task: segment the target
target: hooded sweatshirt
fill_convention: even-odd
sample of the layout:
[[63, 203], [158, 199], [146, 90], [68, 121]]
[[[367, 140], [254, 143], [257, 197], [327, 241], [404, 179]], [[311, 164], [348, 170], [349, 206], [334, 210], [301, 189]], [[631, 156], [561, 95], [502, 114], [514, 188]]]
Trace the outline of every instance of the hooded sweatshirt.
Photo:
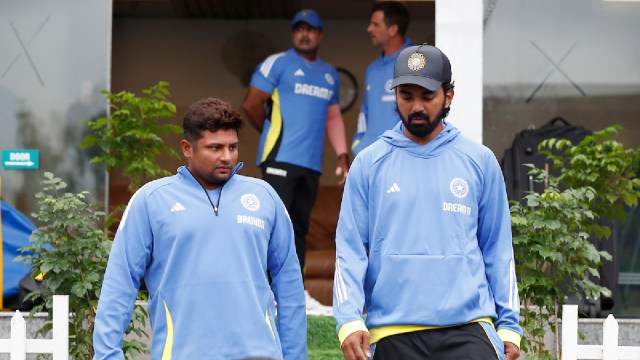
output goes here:
[[[151, 359], [237, 359], [253, 357], [276, 359], [306, 359], [306, 321], [304, 293], [291, 222], [281, 201], [271, 186], [261, 180], [234, 174], [243, 165], [239, 163], [228, 181], [217, 189], [205, 191], [185, 167], [180, 167], [176, 175], [150, 182], [133, 195], [124, 213], [114, 240], [101, 292], [94, 332], [95, 359], [123, 359], [122, 340], [130, 318], [142, 276], [149, 291], [148, 308], [152, 331]], [[277, 320], [274, 300], [278, 303]], [[269, 284], [267, 268], [272, 279]]]
[[514, 267], [509, 209], [503, 178], [495, 156], [489, 149], [460, 134], [459, 130], [450, 124], [433, 140], [421, 147], [403, 134], [400, 122], [394, 129], [386, 131], [380, 139], [358, 155], [351, 166], [344, 192], [336, 235], [337, 254], [333, 306], [341, 341], [352, 332], [345, 327], [362, 321], [362, 308], [366, 308], [366, 327], [370, 330], [372, 343], [389, 334], [389, 327], [405, 326], [419, 328], [451, 326], [486, 319], [493, 322], [501, 338], [518, 344], [522, 331], [519, 325], [519, 304]]

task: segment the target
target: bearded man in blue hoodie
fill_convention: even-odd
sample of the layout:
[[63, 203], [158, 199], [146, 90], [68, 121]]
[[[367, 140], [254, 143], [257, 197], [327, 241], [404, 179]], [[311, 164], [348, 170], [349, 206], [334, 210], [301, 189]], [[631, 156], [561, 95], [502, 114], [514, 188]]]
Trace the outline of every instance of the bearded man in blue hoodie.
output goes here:
[[[509, 209], [503, 177], [494, 154], [486, 147], [462, 135], [459, 130], [445, 120], [454, 96], [450, 61], [438, 48], [425, 44], [404, 49], [395, 62], [392, 86], [395, 90], [397, 108], [402, 121], [357, 155], [351, 167], [344, 191], [336, 237], [337, 252], [333, 307], [343, 354], [346, 360], [371, 358], [376, 359], [517, 359], [522, 330], [519, 324], [519, 304], [513, 255]], [[361, 318], [366, 308], [366, 322]]]

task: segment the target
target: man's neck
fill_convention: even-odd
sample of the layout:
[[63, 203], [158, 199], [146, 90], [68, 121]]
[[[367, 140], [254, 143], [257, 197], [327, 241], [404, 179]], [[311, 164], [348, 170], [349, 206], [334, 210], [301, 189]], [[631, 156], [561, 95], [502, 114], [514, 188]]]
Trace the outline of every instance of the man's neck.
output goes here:
[[299, 56], [309, 61], [315, 61], [317, 58], [317, 51], [315, 52], [301, 52], [296, 49], [294, 49]]
[[385, 57], [388, 57], [401, 50], [405, 42], [405, 38], [398, 36], [397, 36], [390, 39], [389, 43], [384, 46], [383, 47], [383, 52]]

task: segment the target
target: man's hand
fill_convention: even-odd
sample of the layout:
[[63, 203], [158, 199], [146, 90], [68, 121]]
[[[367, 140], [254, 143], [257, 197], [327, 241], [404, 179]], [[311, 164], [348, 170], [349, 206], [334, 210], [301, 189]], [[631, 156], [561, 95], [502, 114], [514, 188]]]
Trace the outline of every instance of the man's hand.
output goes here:
[[349, 166], [349, 158], [348, 154], [344, 153], [338, 156], [338, 164], [335, 172], [336, 176], [342, 176], [338, 183], [341, 187], [345, 184], [348, 172]]
[[370, 348], [370, 333], [363, 331], [356, 331], [345, 339], [341, 346], [341, 348], [345, 360], [365, 360], [371, 357]]
[[[505, 355], [505, 360], [515, 360], [519, 358], [520, 352], [519, 348], [514, 344], [510, 342], [505, 341], [504, 343], [504, 347], [506, 356]], [[346, 339], [345, 342], [346, 344]]]

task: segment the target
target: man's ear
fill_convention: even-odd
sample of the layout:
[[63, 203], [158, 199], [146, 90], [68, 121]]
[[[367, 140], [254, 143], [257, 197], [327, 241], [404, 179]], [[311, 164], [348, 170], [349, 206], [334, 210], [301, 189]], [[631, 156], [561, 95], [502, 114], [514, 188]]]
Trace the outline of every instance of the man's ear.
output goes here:
[[446, 108], [450, 107], [452, 100], [454, 96], [454, 89], [452, 88], [445, 93], [445, 106]]
[[183, 155], [188, 159], [191, 157], [193, 148], [192, 147], [191, 143], [185, 139], [181, 140], [180, 144]]
[[387, 31], [391, 37], [395, 36], [399, 32], [399, 28], [397, 24], [393, 24], [389, 26]]

